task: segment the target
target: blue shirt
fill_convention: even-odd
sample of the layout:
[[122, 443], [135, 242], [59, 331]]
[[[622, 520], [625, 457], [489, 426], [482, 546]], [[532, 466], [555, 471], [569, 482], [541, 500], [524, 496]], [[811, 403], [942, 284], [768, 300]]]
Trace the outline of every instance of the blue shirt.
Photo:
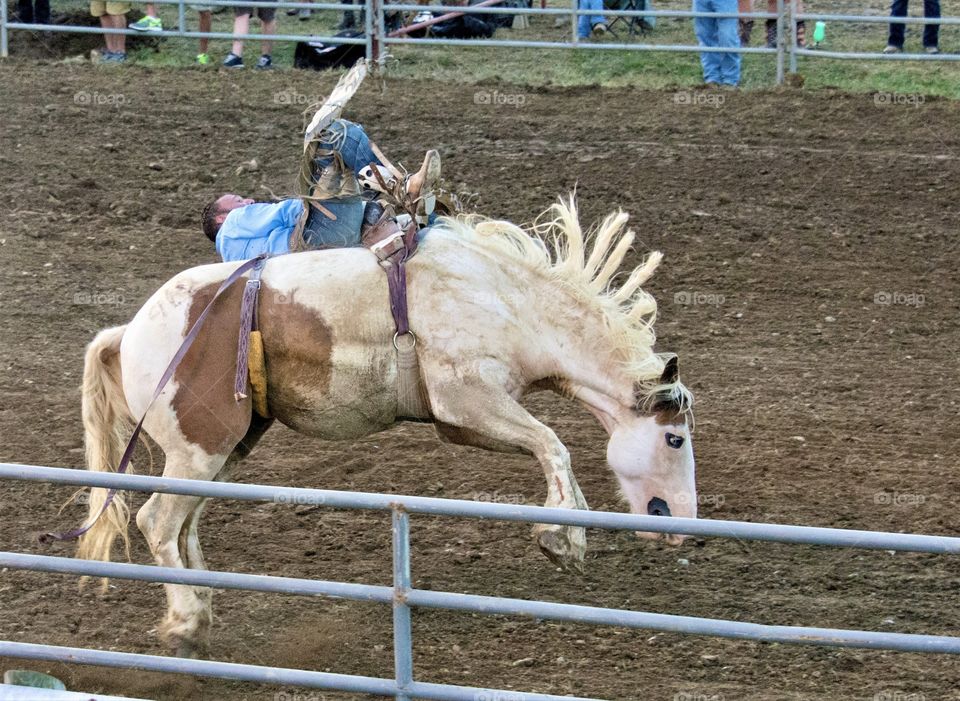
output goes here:
[[275, 203], [255, 203], [229, 211], [217, 235], [215, 244], [217, 251], [225, 262], [247, 260], [265, 252], [275, 255], [289, 252], [291, 235], [303, 211], [303, 202], [299, 199], [290, 199]]

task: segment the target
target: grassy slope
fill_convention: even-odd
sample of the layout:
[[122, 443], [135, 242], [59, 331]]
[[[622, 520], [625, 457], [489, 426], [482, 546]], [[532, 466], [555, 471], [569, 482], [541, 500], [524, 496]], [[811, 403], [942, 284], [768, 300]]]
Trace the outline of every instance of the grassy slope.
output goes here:
[[[702, 80], [697, 55], [662, 52], [590, 51], [531, 49], [439, 47], [394, 47], [388, 70], [395, 77], [426, 77], [453, 82], [499, 82], [518, 85], [629, 85], [652, 88], [696, 85]], [[853, 92], [876, 91], [929, 94], [960, 98], [960, 62], [921, 63], [850, 61], [804, 58], [798, 66], [808, 88], [830, 86]], [[886, 24], [829, 24], [825, 47], [833, 50], [878, 51], [885, 45]], [[131, 52], [131, 58], [140, 65], [192, 67], [196, 48], [194, 40], [158, 40], [156, 49], [144, 48]], [[534, 17], [528, 30], [500, 30], [496, 38], [518, 38], [564, 40], [570, 36], [570, 25], [556, 26], [553, 17]], [[861, 3], [846, 0], [807, 2], [807, 12], [818, 12], [885, 15], [885, 0], [865, 0]], [[774, 85], [774, 56], [745, 56], [742, 85], [747, 89]], [[648, 43], [693, 43], [694, 39], [689, 19], [660, 19], [657, 29], [642, 39]], [[280, 32], [330, 34], [338, 17], [328, 10], [303, 23], [280, 14]], [[941, 33], [941, 48], [946, 52], [960, 52], [960, 27], [946, 27]], [[275, 62], [281, 70], [292, 65], [293, 44], [283, 42], [274, 49]], [[232, 14], [228, 11], [214, 16], [214, 31], [231, 31]], [[211, 47], [215, 67], [230, 48], [227, 41], [213, 41]], [[945, 16], [960, 16], [960, 0], [945, 0], [941, 5]], [[655, 4], [658, 9], [684, 9], [690, 5], [682, 0], [661, 0]], [[175, 25], [176, 6], [162, 6], [161, 15], [168, 26]], [[907, 49], [919, 51], [919, 30], [908, 29]], [[260, 46], [253, 41], [246, 49], [248, 65], [254, 63]], [[762, 19], [755, 30], [752, 45], [759, 45], [763, 34]], [[189, 28], [196, 29], [196, 14], [188, 9]], [[922, 2], [911, 3], [912, 15], [921, 11]], [[549, 0], [549, 4], [565, 8], [567, 0]], [[140, 17], [136, 7], [130, 19]]]

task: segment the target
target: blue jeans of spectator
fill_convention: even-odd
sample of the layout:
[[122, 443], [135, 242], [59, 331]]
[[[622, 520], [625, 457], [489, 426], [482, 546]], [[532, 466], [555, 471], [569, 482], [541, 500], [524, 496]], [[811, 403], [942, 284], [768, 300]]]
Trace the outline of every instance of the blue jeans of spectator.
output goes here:
[[[891, 23], [889, 33], [888, 44], [899, 48], [903, 48], [905, 37], [905, 25], [901, 23], [897, 24]], [[923, 47], [938, 47], [939, 24], [926, 24], [923, 30]], [[924, 18], [939, 18], [941, 13], [939, 0], [924, 0]], [[891, 17], [907, 17], [908, 0], [893, 0], [891, 10]]]
[[[581, 38], [588, 38], [591, 34], [592, 27], [597, 24], [605, 24], [605, 19], [603, 15], [579, 15], [578, 20], [578, 36]], [[603, 11], [603, 0], [578, 0], [578, 8], [582, 10]]]
[[[711, 18], [699, 17], [694, 19], [694, 30], [700, 46], [739, 48], [738, 17], [720, 18]], [[735, 52], [701, 52], [701, 61], [705, 82], [735, 85], [739, 84], [740, 76], [741, 55]], [[738, 9], [738, 0], [693, 0], [693, 12], [736, 13]]]
[[[361, 226], [365, 204], [360, 196], [322, 201], [322, 205], [337, 218], [332, 220], [317, 208], [311, 207], [304, 230], [304, 240], [313, 247], [321, 248], [355, 246], [360, 245]], [[345, 167], [356, 175], [370, 164], [383, 165], [370, 146], [370, 140], [361, 126], [346, 120], [335, 120], [321, 135], [317, 150], [334, 151], [340, 155]], [[324, 169], [334, 161], [334, 155], [323, 155], [313, 160], [313, 178], [317, 179]]]

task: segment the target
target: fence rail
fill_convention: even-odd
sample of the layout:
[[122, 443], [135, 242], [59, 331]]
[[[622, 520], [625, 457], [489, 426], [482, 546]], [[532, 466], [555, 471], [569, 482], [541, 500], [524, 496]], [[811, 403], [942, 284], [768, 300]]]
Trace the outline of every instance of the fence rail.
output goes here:
[[[581, 9], [577, 0], [570, 0], [570, 7], [468, 7], [442, 4], [427, 6], [410, 3], [390, 3], [383, 0], [365, 0], [359, 5], [328, 2], [312, 3], [277, 0], [252, 0], [243, 4], [253, 7], [274, 7], [278, 9], [365, 11], [364, 36], [355, 38], [293, 34], [240, 35], [230, 32], [203, 32], [187, 30], [185, 18], [189, 0], [156, 0], [156, 4], [177, 6], [177, 28], [149, 34], [160, 37], [264, 40], [291, 42], [311, 40], [332, 44], [365, 45], [366, 58], [384, 66], [390, 45], [439, 45], [463, 47], [484, 47], [648, 51], [695, 53], [709, 52], [775, 55], [777, 84], [784, 83], [786, 71], [797, 73], [799, 58], [878, 60], [889, 61], [960, 61], [960, 53], [900, 53], [892, 54], [855, 52], [802, 48], [795, 43], [797, 23], [805, 20], [856, 23], [898, 23], [916, 25], [938, 24], [946, 26], [960, 26], [959, 17], [925, 18], [846, 14], [798, 13], [791, 0], [777, 0], [777, 12], [725, 13], [706, 13], [681, 10], [593, 10]], [[689, 44], [661, 44], [645, 42], [588, 43], [578, 39], [577, 22], [581, 15], [598, 15], [630, 21], [645, 17], [694, 19], [698, 17], [756, 19], [777, 19], [775, 47], [705, 47]], [[431, 11], [556, 17], [569, 15], [571, 33], [568, 40], [453, 39], [431, 37], [392, 36], [386, 29], [385, 13], [396, 11], [421, 11], [427, 8]], [[6, 1], [0, 3], [0, 58], [9, 56], [9, 31], [41, 31], [106, 34], [144, 35], [136, 30], [10, 22]], [[206, 5], [229, 7], [236, 5], [235, 0], [210, 0]]]
[[391, 512], [393, 585], [388, 586], [93, 561], [23, 553], [0, 552], [0, 567], [54, 573], [171, 583], [308, 596], [324, 596], [389, 604], [393, 607], [394, 679], [389, 679], [201, 660], [187, 660], [160, 656], [0, 641], [0, 656], [111, 666], [392, 696], [402, 700], [415, 698], [478, 701], [500, 698], [522, 701], [545, 701], [573, 697], [420, 682], [414, 679], [411, 608], [421, 607], [625, 627], [781, 643], [949, 654], [960, 654], [960, 637], [772, 625], [558, 603], [415, 589], [412, 585], [409, 535], [411, 514], [547, 523], [608, 529], [665, 532], [806, 544], [939, 553], [960, 553], [960, 538], [951, 537], [637, 515], [383, 494], [213, 482], [96, 472], [0, 462], [0, 479], [5, 479], [290, 504], [316, 504], [334, 508], [369, 509]]

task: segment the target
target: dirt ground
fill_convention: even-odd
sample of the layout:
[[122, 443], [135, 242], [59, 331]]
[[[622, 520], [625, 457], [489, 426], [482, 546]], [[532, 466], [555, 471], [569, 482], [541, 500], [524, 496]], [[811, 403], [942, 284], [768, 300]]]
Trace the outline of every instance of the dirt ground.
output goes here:
[[[832, 92], [724, 92], [722, 104], [688, 93], [440, 85], [370, 81], [348, 110], [389, 154], [412, 167], [428, 145], [442, 150], [445, 172], [485, 213], [525, 221], [575, 185], [587, 219], [623, 206], [640, 233], [637, 250], [663, 249], [667, 258], [648, 289], [660, 300], [659, 348], [680, 354], [682, 374], [697, 396], [696, 449], [702, 517], [945, 534], [960, 530], [958, 448], [960, 265], [960, 104], [930, 99], [918, 107]], [[230, 190], [265, 198], [292, 190], [303, 106], [332, 87], [332, 75], [100, 70], [87, 66], [4, 62], [0, 72], [0, 461], [82, 467], [79, 387], [84, 346], [99, 328], [126, 322], [152, 291], [179, 270], [215, 259], [198, 226], [200, 208], [213, 195]], [[706, 539], [671, 548], [613, 533], [591, 532], [586, 575], [561, 574], [541, 556], [524, 525], [413, 517], [414, 580], [417, 587], [760, 622], [955, 635], [960, 627], [960, 576], [955, 558]], [[607, 698], [653, 700], [960, 699], [960, 660], [954, 657], [776, 645], [423, 610], [414, 615], [416, 676], [421, 680]], [[240, 481], [542, 503], [546, 487], [533, 460], [441, 445], [429, 426], [406, 425], [352, 444], [323, 443], [274, 427], [237, 473]], [[212, 569], [389, 584], [389, 529], [386, 515], [216, 501], [207, 509], [200, 536]], [[388, 677], [392, 674], [390, 615], [373, 604], [224, 591], [214, 597], [213, 659]], [[154, 630], [165, 608], [161, 586], [114, 580], [107, 598], [78, 591], [73, 577], [4, 571], [0, 577], [0, 639], [165, 654]], [[51, 670], [75, 689], [156, 699], [273, 699], [278, 687], [2, 659], [0, 666]], [[0, 549], [69, 555], [70, 546], [37, 546], [35, 533], [81, 522], [86, 508], [73, 504], [56, 516], [70, 489], [8, 481], [0, 486]], [[541, 393], [529, 403], [569, 446], [580, 485], [594, 509], [621, 510], [614, 480], [604, 464], [605, 436], [589, 415], [565, 400]], [[144, 542], [135, 534], [134, 562], [151, 562]], [[330, 692], [302, 698], [359, 698]]]

